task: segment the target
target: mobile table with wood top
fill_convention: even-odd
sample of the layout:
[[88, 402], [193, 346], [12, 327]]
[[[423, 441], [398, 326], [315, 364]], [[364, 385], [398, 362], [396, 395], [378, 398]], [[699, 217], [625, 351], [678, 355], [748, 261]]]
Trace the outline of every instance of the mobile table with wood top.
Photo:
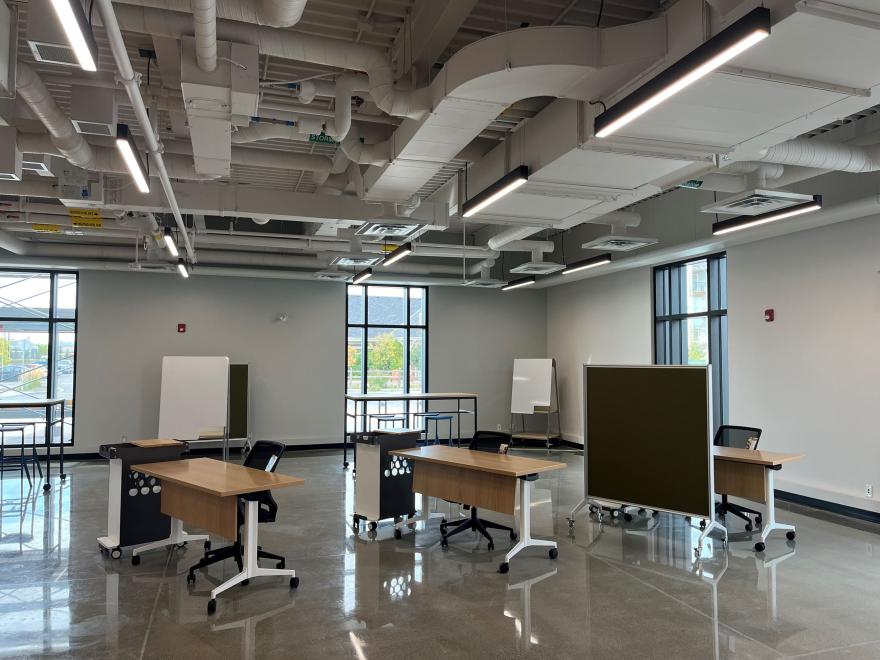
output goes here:
[[781, 469], [783, 464], [801, 459], [804, 454], [789, 454], [739, 448], [720, 447], [716, 446], [713, 450], [714, 460], [714, 484], [716, 493], [739, 497], [765, 504], [767, 510], [764, 518], [760, 541], [755, 544], [755, 550], [760, 552], [765, 549], [768, 536], [774, 530], [785, 530], [788, 540], [794, 540], [796, 535], [795, 526], [777, 522], [775, 516], [775, 495], [774, 478], [775, 472]]
[[507, 574], [510, 560], [525, 548], [533, 546], [550, 547], [549, 556], [555, 559], [558, 553], [556, 541], [532, 539], [530, 528], [530, 482], [536, 481], [541, 473], [565, 468], [565, 463], [438, 445], [433, 445], [414, 449], [396, 450], [389, 453], [405, 457], [413, 462], [413, 490], [424, 495], [484, 508], [510, 515], [515, 514], [517, 480], [521, 481], [519, 495], [519, 540], [507, 554], [498, 571]]
[[[184, 521], [234, 541], [238, 534], [238, 496], [279, 488], [301, 485], [304, 479], [255, 469], [207, 458], [197, 458], [176, 461], [133, 465], [131, 469], [159, 479], [161, 483], [161, 511], [172, 518], [172, 536], [175, 529], [180, 530]], [[216, 596], [241, 582], [255, 577], [281, 575], [290, 576], [290, 587], [297, 587], [299, 581], [293, 569], [262, 569], [258, 564], [258, 515], [259, 503], [255, 500], [245, 500], [244, 528], [242, 541], [243, 551], [243, 570], [239, 573], [211, 591], [211, 599], [208, 604], [208, 612], [213, 613], [216, 608]], [[133, 550], [133, 564], [139, 553], [158, 544], [147, 544]], [[198, 538], [187, 534], [190, 539]]]

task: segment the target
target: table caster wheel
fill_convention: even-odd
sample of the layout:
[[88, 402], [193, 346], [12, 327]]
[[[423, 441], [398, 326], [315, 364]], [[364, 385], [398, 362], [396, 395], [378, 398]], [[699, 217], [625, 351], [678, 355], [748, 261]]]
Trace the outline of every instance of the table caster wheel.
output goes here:
[[401, 530], [396, 528], [394, 531], [394, 538], [399, 540], [400, 539], [402, 538], [402, 534]]
[[756, 552], [762, 552], [764, 551], [766, 547], [764, 543], [762, 542], [759, 542], [755, 543], [754, 548]]
[[575, 523], [574, 519], [572, 518], [570, 518], [567, 520], [569, 528], [573, 528]]
[[213, 615], [216, 611], [216, 599], [213, 598], [208, 601], [207, 610], [207, 611], [209, 615]]
[[190, 585], [194, 585], [196, 581], [195, 573], [191, 572], [187, 574], [187, 584]]
[[440, 527], [440, 531], [443, 536], [445, 536], [447, 533], [447, 525], [441, 523]]
[[589, 513], [596, 513], [598, 508], [593, 505], [590, 505], [588, 508]]
[[206, 540], [204, 543], [204, 551], [207, 553], [211, 548], [211, 542], [210, 540]]
[[623, 514], [623, 517], [626, 522], [630, 522], [634, 519], [633, 518], [632, 514], [628, 513], [629, 512]]
[[499, 566], [498, 572], [502, 574], [505, 574], [509, 572], [509, 563], [507, 562], [502, 562]]
[[140, 564], [141, 559], [139, 555], [132, 555], [131, 560], [132, 565], [136, 566]]
[[276, 565], [276, 568], [279, 569], [284, 569], [286, 566], [286, 564], [284, 560], [280, 560]]
[[349, 467], [349, 462], [345, 461], [343, 464], [344, 469]]
[[706, 525], [706, 521], [705, 520], [701, 520], [699, 526], [701, 530], [705, 529]]
[[187, 542], [186, 541], [176, 544], [176, 546], [179, 550], [180, 549], [184, 548], [187, 544]]
[[763, 522], [763, 520], [761, 516], [760, 515], [756, 517], [755, 521], [758, 526], [761, 526]]
[[511, 531], [509, 535], [510, 540], [515, 542], [518, 536], [516, 532], [515, 531]]
[[298, 588], [300, 582], [300, 578], [298, 577], [291, 577], [289, 583], [291, 589], [295, 589]]
[[651, 513], [652, 517], [657, 517], [659, 515], [659, 511], [655, 510]]
[[377, 528], [377, 523], [375, 522], [370, 522], [368, 525], [369, 532], [370, 531], [375, 531]]
[[744, 529], [745, 527], [745, 531], [752, 531], [753, 527], [751, 523], [746, 523]]
[[109, 554], [112, 559], [118, 559], [120, 558], [122, 553], [120, 548], [117, 547], [110, 550]]
[[248, 586], [249, 584], [249, 579], [245, 579], [240, 582], [241, 586]]
[[792, 530], [787, 532], [786, 533], [786, 538], [790, 541], [791, 541], [795, 540], [796, 536], [796, 532]]
[[493, 551], [495, 547], [493, 542], [490, 541], [487, 545], [487, 548], [489, 552]]
[[448, 542], [446, 538], [443, 538], [441, 541], [441, 548], [444, 550], [448, 549]]
[[43, 490], [45, 491], [49, 491], [51, 487], [49, 483], [43, 485]]
[[550, 558], [553, 559], [557, 559], [558, 555], [558, 549], [556, 548], [551, 548], [548, 553]]
[[641, 508], [638, 509], [638, 514], [641, 515], [645, 515], [647, 509]]
[[377, 537], [377, 532], [375, 531], [368, 531], [367, 534], [367, 538], [371, 540], [375, 540]]

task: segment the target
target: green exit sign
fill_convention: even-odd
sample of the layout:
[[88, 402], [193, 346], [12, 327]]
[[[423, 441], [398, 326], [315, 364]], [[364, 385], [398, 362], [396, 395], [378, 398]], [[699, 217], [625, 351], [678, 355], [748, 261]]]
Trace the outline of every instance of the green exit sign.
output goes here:
[[323, 134], [309, 134], [309, 142], [317, 143], [322, 144], [337, 144], [337, 142], [331, 137], [327, 135], [322, 133]]

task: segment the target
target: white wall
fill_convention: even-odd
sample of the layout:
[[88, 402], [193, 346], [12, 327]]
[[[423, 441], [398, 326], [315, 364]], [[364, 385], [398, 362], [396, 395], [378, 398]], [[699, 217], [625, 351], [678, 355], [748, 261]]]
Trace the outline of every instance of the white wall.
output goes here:
[[583, 411], [582, 364], [648, 364], [652, 363], [651, 270], [646, 267], [547, 289], [547, 357], [556, 358], [559, 381], [563, 438], [583, 444]]
[[544, 291], [526, 291], [474, 290], [458, 287], [433, 287], [429, 295], [429, 386], [432, 391], [459, 391], [474, 392], [479, 395], [479, 426], [483, 429], [495, 429], [499, 423], [505, 430], [509, 428], [513, 359], [518, 358], [545, 358], [546, 342], [546, 297]]
[[[171, 275], [83, 271], [80, 276], [75, 453], [93, 452], [101, 443], [118, 442], [123, 433], [132, 439], [154, 437], [157, 432], [161, 362], [163, 355], [228, 355], [233, 363], [249, 363], [251, 371], [252, 429], [257, 438], [283, 440], [292, 445], [341, 441], [344, 376], [344, 285], [319, 282], [194, 276], [185, 282]], [[290, 316], [286, 324], [274, 321], [282, 311]], [[187, 323], [187, 333], [177, 334], [177, 322]]]
[[[806, 459], [786, 466], [778, 475], [777, 488], [856, 507], [880, 512], [880, 495], [871, 501], [863, 497], [865, 483], [880, 487], [880, 350], [880, 274], [880, 217], [871, 217], [736, 247], [728, 251], [730, 422], [762, 427], [761, 449], [804, 453]], [[767, 324], [763, 319], [764, 308], [775, 308], [777, 321]]]

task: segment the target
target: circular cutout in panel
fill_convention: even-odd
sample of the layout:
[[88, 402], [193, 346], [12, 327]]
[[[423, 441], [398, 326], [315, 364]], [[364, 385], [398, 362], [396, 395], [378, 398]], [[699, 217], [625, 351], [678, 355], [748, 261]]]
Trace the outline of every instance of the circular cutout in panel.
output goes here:
[[145, 487], [141, 488], [141, 493], [142, 495], [146, 495], [149, 494], [150, 490], [149, 487]]
[[129, 496], [133, 497], [137, 495], [138, 493], [138, 489], [134, 488], [130, 488], [128, 492]]
[[386, 477], [390, 477], [391, 475], [391, 471], [388, 469], [387, 468], [384, 472], [384, 476]]

